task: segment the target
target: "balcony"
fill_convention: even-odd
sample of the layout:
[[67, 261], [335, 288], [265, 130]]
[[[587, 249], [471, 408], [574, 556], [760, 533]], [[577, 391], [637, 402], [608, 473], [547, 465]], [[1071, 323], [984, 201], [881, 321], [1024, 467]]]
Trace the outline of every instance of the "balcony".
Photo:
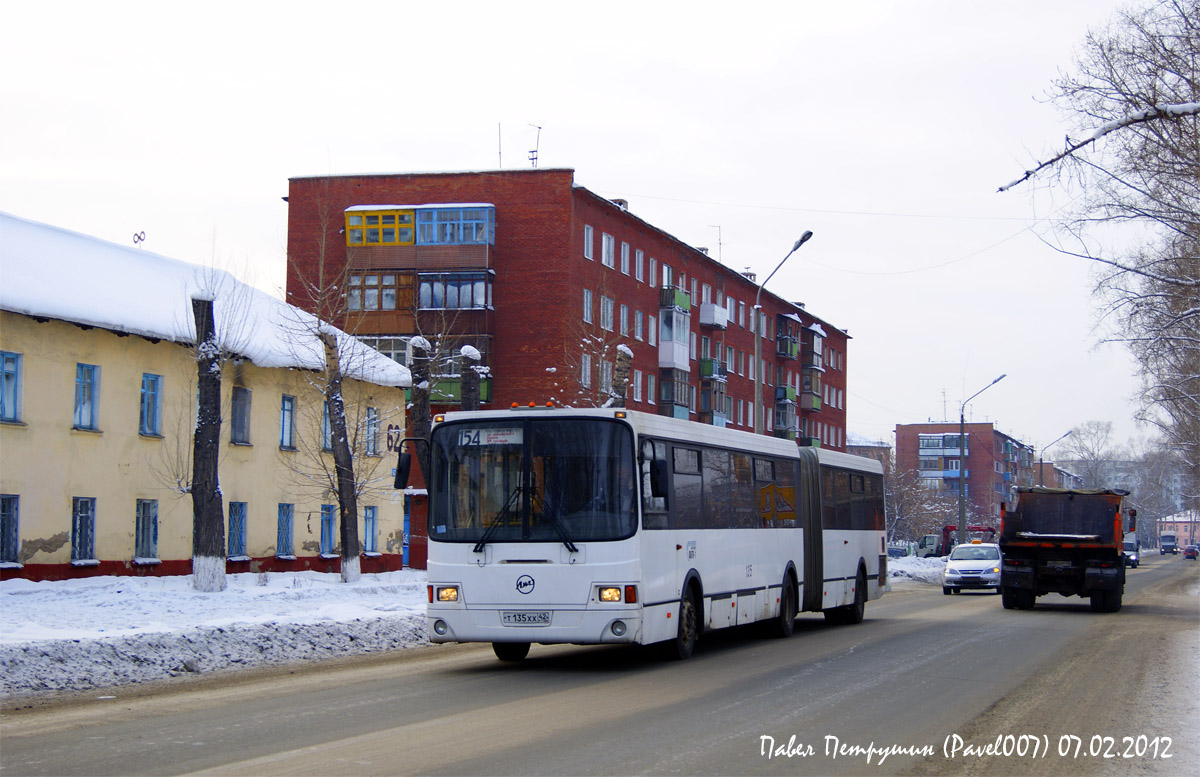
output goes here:
[[665, 309], [669, 309], [674, 308], [686, 313], [691, 311], [691, 298], [689, 292], [677, 287], [665, 287], [660, 290], [660, 308]]
[[723, 413], [715, 412], [705, 412], [701, 411], [698, 416], [700, 422], [722, 428], [726, 427], [727, 423], [727, 418]]
[[801, 352], [801, 367], [807, 370], [814, 370], [824, 372], [823, 357], [823, 353], [815, 352], [809, 348], [803, 348]]
[[[462, 383], [461, 378], [440, 378], [431, 384], [430, 393], [430, 405], [460, 405], [462, 397]], [[480, 403], [492, 402], [492, 378], [484, 378], [479, 381]], [[406, 401], [412, 402], [412, 388], [407, 388], [406, 393]]]
[[798, 405], [800, 410], [809, 412], [822, 410], [822, 400], [820, 396], [812, 393], [803, 393], [799, 395]]
[[794, 406], [797, 400], [797, 392], [795, 388], [791, 386], [775, 386], [775, 399], [776, 403], [787, 403]]
[[776, 355], [783, 358], [791, 359], [795, 359], [799, 358], [800, 350], [799, 340], [793, 337], [781, 336], [776, 338]]
[[725, 362], [710, 358], [701, 358], [699, 364], [700, 370], [699, 374], [702, 379], [709, 379], [718, 380], [723, 382], [727, 380], [727, 368]]
[[718, 329], [726, 329], [728, 324], [728, 312], [725, 307], [716, 305], [715, 303], [701, 303], [700, 308], [700, 315], [699, 322], [701, 326], [710, 327]]
[[821, 447], [821, 443], [818, 437], [799, 436], [795, 438], [798, 446], [807, 447]]

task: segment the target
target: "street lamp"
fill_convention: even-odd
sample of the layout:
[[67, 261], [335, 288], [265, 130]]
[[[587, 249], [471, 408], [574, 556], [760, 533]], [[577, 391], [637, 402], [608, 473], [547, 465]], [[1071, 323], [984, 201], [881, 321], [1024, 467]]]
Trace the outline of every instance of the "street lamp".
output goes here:
[[784, 264], [788, 258], [813, 236], [812, 230], [806, 230], [794, 244], [789, 252], [766, 279], [759, 285], [752, 314], [755, 319], [752, 323], [755, 329], [754, 336], [755, 351], [754, 360], [755, 379], [754, 384], [754, 412], [753, 429], [756, 434], [762, 433], [762, 389], [763, 371], [761, 361], [761, 338], [764, 333], [760, 330], [766, 328], [759, 325], [760, 298], [763, 287]]
[[970, 401], [1007, 376], [1003, 373], [1000, 376], [965, 400], [960, 407], [960, 438], [959, 442], [960, 450], [959, 497], [958, 544], [965, 544], [967, 535], [966, 522], [965, 487], [967, 469], [966, 468], [968, 447], [965, 432], [965, 407]]
[[1073, 432], [1069, 431], [1041, 449], [1039, 468], [1039, 486], [1044, 486], [1044, 454], [1045, 450], [1064, 439]]

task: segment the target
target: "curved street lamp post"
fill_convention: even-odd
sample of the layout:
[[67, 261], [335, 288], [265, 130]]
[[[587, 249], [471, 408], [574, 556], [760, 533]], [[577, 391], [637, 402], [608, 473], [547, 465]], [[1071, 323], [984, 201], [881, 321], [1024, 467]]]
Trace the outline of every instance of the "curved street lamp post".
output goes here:
[[1039, 486], [1044, 486], [1044, 455], [1045, 451], [1068, 436], [1072, 434], [1072, 431], [1068, 431], [1054, 441], [1042, 448], [1039, 463]]
[[765, 285], [790, 257], [794, 253], [813, 236], [812, 230], [806, 230], [794, 244], [789, 252], [766, 279], [759, 285], [752, 314], [756, 320], [752, 322], [755, 329], [754, 334], [755, 351], [754, 356], [754, 368], [755, 372], [754, 387], [754, 414], [753, 427], [754, 433], [759, 434], [763, 432], [762, 405], [762, 385], [764, 369], [761, 358], [761, 338], [765, 333], [761, 330], [765, 329], [765, 321], [759, 321], [760, 301], [761, 293]]
[[967, 470], [966, 466], [969, 447], [965, 433], [965, 406], [973, 399], [1004, 378], [1007, 374], [1001, 374], [1000, 376], [965, 400], [960, 407], [960, 434], [959, 445], [960, 449], [959, 494], [958, 544], [965, 544], [967, 535], [965, 495]]

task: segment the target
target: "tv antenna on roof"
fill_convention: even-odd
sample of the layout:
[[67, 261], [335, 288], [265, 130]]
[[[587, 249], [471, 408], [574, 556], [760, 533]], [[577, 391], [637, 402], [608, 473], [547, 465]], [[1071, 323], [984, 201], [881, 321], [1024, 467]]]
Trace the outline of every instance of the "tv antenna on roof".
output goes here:
[[718, 262], [722, 262], [722, 247], [723, 245], [721, 235], [721, 225], [708, 225], [718, 230]]
[[535, 148], [529, 152], [529, 158], [533, 168], [537, 168], [538, 154], [538, 150], [540, 146], [540, 132], [542, 128], [541, 126], [530, 123], [529, 126], [537, 128], [537, 132], [535, 142]]

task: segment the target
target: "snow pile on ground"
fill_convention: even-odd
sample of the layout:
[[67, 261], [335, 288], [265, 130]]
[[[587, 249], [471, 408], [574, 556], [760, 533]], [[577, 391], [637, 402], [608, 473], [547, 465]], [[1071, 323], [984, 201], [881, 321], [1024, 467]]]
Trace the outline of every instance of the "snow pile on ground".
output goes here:
[[911, 556], [888, 559], [888, 571], [890, 579], [894, 582], [902, 580], [910, 580], [914, 582], [941, 585], [943, 572], [946, 566], [945, 558], [930, 557], [922, 558]]
[[[0, 696], [8, 699], [59, 691], [67, 692], [154, 681], [186, 674], [322, 659], [428, 645], [423, 614], [427, 600], [424, 570], [407, 570], [364, 576], [357, 583], [343, 584], [337, 575], [313, 572], [228, 575], [228, 589], [217, 594], [194, 591], [191, 577], [97, 577], [56, 582], [0, 581]], [[938, 584], [944, 560], [907, 557], [888, 560], [891, 579]]]
[[406, 570], [365, 576], [354, 584], [343, 584], [337, 575], [313, 572], [228, 575], [228, 589], [217, 594], [194, 591], [191, 576], [159, 577], [99, 577], [56, 582], [0, 581], [0, 695], [11, 697], [54, 691], [74, 691], [164, 679], [186, 673], [338, 657], [428, 644], [424, 626], [425, 572]]

